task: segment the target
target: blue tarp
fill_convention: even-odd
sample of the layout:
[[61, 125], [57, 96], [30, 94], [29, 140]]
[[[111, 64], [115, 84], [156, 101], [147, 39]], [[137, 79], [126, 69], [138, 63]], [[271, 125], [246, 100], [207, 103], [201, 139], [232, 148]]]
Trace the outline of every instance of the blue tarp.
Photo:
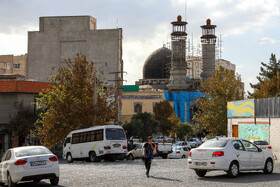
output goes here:
[[[164, 96], [165, 94], [165, 99], [168, 101], [173, 101], [174, 103], [175, 114], [180, 118], [181, 122], [190, 122], [190, 101], [201, 97], [203, 96], [203, 93], [199, 92], [189, 92], [185, 91], [175, 92], [171, 92], [165, 91]], [[187, 121], [185, 121], [185, 114], [187, 111]], [[185, 110], [185, 105], [188, 108], [186, 109]]]

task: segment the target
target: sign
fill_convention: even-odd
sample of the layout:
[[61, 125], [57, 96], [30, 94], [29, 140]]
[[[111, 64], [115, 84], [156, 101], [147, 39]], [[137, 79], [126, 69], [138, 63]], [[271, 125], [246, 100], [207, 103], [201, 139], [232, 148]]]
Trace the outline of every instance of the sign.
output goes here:
[[162, 95], [124, 95], [123, 94], [122, 99], [161, 99], [162, 97]]
[[269, 124], [238, 124], [238, 131], [239, 137], [248, 140], [264, 140], [268, 142], [269, 142]]
[[253, 117], [255, 112], [254, 101], [254, 99], [249, 99], [251, 100], [246, 100], [238, 101], [228, 102], [227, 105], [227, 117]]
[[122, 92], [139, 92], [139, 85], [123, 85]]

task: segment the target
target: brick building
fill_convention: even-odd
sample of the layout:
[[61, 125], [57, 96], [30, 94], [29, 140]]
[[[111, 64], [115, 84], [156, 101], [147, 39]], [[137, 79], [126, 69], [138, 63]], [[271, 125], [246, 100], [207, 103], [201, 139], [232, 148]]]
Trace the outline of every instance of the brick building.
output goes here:
[[20, 75], [24, 77], [24, 80], [27, 76], [27, 54], [23, 55], [18, 55], [20, 56], [11, 55], [0, 55], [0, 75]]

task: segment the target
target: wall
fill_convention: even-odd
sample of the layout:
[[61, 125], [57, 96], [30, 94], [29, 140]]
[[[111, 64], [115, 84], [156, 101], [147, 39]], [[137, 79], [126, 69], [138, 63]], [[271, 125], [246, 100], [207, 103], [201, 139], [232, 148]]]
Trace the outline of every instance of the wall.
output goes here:
[[[118, 29], [96, 30], [96, 21], [93, 17], [87, 16], [64, 16], [60, 17], [40, 17], [40, 31], [28, 32], [28, 70], [27, 74], [29, 79], [45, 82], [48, 82], [53, 67], [55, 72], [60, 67], [66, 64], [64, 60], [69, 58], [73, 60], [77, 53], [81, 52], [86, 55], [88, 61], [93, 61], [96, 65], [98, 70], [102, 70], [104, 73], [103, 78], [107, 77], [107, 80], [112, 80], [121, 79], [122, 75], [123, 74], [115, 72], [122, 72], [122, 29]], [[110, 81], [111, 84], [119, 83], [121, 81]]]
[[[26, 77], [27, 75], [27, 54], [23, 55], [16, 56], [12, 55], [0, 55], [0, 74], [3, 75], [14, 75], [18, 74]], [[20, 64], [20, 66], [19, 68], [15, 68], [14, 65], [15, 64]], [[9, 68], [7, 70], [7, 63], [9, 64]]]
[[[137, 114], [134, 111], [134, 104], [137, 103], [142, 103], [143, 109], [142, 107], [142, 112], [146, 112], [153, 113], [153, 104], [164, 100], [164, 92], [142, 91], [144, 92], [123, 92], [122, 95], [122, 113], [121, 111], [122, 117], [122, 121], [125, 122], [130, 122], [131, 118], [134, 114]], [[127, 99], [129, 98], [126, 98], [132, 96], [139, 96], [143, 98], [133, 98]], [[152, 96], [156, 96], [159, 98], [148, 98], [144, 99], [146, 95], [147, 97]]]

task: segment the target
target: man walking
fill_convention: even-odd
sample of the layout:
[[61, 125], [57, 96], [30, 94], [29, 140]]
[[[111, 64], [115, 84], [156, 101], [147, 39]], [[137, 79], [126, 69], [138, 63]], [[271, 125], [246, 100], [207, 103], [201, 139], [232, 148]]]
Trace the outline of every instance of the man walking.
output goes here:
[[153, 157], [153, 152], [155, 149], [155, 148], [152, 142], [152, 138], [150, 135], [148, 138], [148, 142], [144, 144], [144, 147], [142, 156], [144, 157], [145, 161], [146, 172], [146, 176], [149, 177], [149, 173], [151, 165], [151, 164]]

